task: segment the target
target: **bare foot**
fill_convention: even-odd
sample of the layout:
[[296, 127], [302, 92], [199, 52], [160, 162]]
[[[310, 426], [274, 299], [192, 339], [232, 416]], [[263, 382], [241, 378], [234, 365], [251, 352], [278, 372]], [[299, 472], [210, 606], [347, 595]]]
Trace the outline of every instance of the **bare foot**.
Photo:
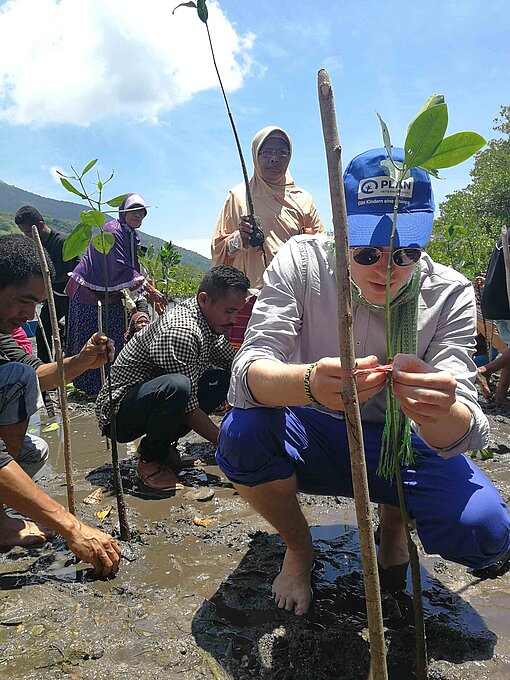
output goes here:
[[294, 611], [295, 615], [302, 616], [307, 612], [312, 599], [311, 582], [311, 573], [314, 557], [312, 547], [309, 552], [293, 551], [287, 548], [281, 570], [273, 583], [272, 590], [274, 599], [277, 606], [288, 611]]
[[32, 521], [8, 517], [7, 515], [2, 518], [0, 526], [0, 547], [27, 546], [44, 542], [51, 537], [55, 534], [48, 529], [41, 527]]
[[477, 372], [476, 381], [479, 386], [484, 397], [488, 400], [491, 398], [491, 391], [488, 379], [484, 372], [479, 369]]

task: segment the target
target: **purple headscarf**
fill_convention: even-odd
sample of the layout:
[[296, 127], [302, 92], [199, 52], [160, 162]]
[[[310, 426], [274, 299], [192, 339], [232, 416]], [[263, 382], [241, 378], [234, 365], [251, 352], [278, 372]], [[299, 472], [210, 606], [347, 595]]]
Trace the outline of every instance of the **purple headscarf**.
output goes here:
[[[145, 277], [139, 273], [140, 267], [137, 254], [137, 248], [141, 240], [136, 231], [127, 225], [125, 217], [125, 209], [138, 205], [145, 208], [146, 206], [144, 199], [139, 194], [129, 193], [119, 208], [119, 219], [107, 222], [103, 227], [104, 231], [115, 235], [115, 243], [106, 257], [108, 277], [108, 289], [113, 292], [119, 291], [123, 288], [135, 289], [143, 284]], [[105, 287], [103, 254], [96, 250], [91, 241], [85, 254], [70, 276], [78, 284], [94, 291], [104, 291]]]

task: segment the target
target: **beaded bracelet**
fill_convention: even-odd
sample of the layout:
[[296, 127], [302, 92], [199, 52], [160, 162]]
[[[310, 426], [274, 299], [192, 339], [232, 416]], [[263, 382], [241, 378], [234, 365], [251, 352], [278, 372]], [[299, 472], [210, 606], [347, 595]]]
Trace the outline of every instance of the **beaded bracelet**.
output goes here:
[[305, 371], [303, 383], [304, 383], [304, 390], [306, 395], [311, 402], [319, 404], [320, 403], [316, 400], [311, 391], [310, 380], [311, 373], [316, 365], [316, 361], [315, 363], [311, 363]]

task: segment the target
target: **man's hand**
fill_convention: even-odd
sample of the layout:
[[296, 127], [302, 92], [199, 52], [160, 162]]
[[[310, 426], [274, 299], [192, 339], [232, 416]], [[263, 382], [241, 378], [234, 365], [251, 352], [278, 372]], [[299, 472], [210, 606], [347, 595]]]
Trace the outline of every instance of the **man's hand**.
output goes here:
[[78, 527], [73, 529], [71, 534], [65, 536], [69, 548], [79, 559], [92, 565], [95, 575], [102, 577], [112, 576], [117, 572], [119, 564], [121, 552], [120, 546], [111, 536], [106, 534], [95, 528], [89, 526], [78, 521]]
[[98, 368], [107, 362], [107, 351], [108, 353], [108, 361], [113, 362], [115, 354], [113, 340], [109, 339], [102, 333], [95, 333], [86, 343], [78, 355], [79, 361], [83, 371], [90, 369], [94, 369]]
[[397, 354], [393, 362], [393, 376], [394, 394], [399, 400], [403, 413], [420, 425], [431, 425], [451, 414], [452, 408], [456, 401], [456, 389], [457, 383], [454, 377], [448, 372], [439, 370], [429, 365], [414, 355]]
[[[318, 361], [310, 376], [310, 386], [312, 394], [319, 403], [333, 410], [344, 410], [344, 405], [341, 393], [341, 384], [342, 370], [339, 358], [326, 357]], [[386, 373], [382, 371], [375, 371], [356, 376], [356, 385], [360, 404], [367, 401], [379, 393], [385, 384]], [[357, 360], [356, 369], [367, 369], [376, 368], [380, 365], [376, 356], [368, 356]]]

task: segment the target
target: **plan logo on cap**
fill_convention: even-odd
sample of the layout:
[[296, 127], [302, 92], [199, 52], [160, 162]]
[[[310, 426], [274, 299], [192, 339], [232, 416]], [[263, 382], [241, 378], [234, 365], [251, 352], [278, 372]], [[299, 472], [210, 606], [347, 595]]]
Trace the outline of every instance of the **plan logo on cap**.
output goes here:
[[[393, 223], [394, 202], [397, 194], [397, 183], [390, 177], [382, 163], [390, 161], [384, 147], [367, 151], [355, 157], [349, 164], [344, 174], [344, 185], [348, 220], [349, 242], [351, 246], [371, 245], [376, 246], [389, 246]], [[434, 202], [430, 178], [426, 172], [418, 168], [412, 168], [408, 177], [401, 183], [398, 208], [397, 225], [394, 242], [395, 247], [424, 247], [430, 239], [434, 216]], [[392, 154], [395, 161], [402, 162], [404, 157], [404, 149], [392, 148]]]

